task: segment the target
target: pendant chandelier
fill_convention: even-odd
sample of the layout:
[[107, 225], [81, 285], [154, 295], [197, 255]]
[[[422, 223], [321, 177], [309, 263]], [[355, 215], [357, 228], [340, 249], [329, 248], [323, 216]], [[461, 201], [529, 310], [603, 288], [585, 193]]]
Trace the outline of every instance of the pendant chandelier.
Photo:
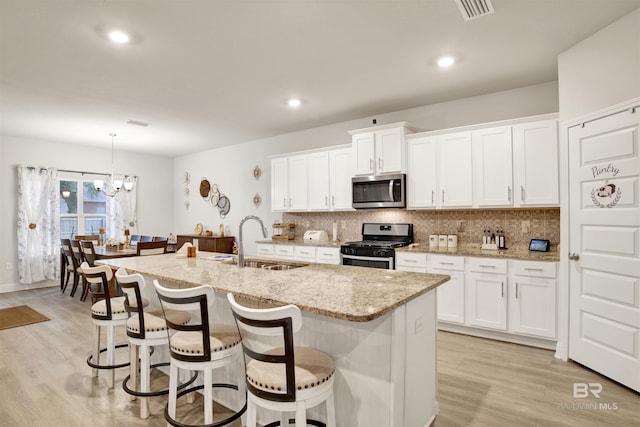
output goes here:
[[127, 175], [123, 176], [119, 174], [114, 174], [114, 139], [117, 135], [114, 133], [110, 133], [111, 139], [111, 174], [107, 183], [111, 184], [109, 189], [104, 180], [100, 179], [94, 180], [94, 186], [97, 191], [101, 191], [106, 195], [113, 198], [123, 187], [125, 191], [131, 191], [134, 187], [133, 177]]

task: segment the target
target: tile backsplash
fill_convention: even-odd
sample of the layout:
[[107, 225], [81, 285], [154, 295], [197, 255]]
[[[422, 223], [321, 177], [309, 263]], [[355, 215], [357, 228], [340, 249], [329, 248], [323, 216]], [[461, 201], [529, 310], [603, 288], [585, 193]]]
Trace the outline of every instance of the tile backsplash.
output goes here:
[[[395, 209], [364, 210], [345, 212], [322, 212], [282, 213], [282, 223], [296, 223], [296, 237], [301, 238], [306, 230], [314, 229], [327, 231], [330, 239], [334, 220], [337, 224], [338, 239], [342, 241], [361, 240], [361, 224], [367, 222], [398, 223], [414, 223], [414, 240], [422, 244], [428, 244], [429, 234], [457, 234], [459, 246], [480, 246], [484, 228], [490, 228], [494, 233], [497, 227], [505, 231], [507, 248], [520, 249], [527, 249], [531, 238], [539, 238], [551, 240], [551, 250], [556, 250], [560, 237], [560, 208], [538, 208], [534, 209], [494, 209], [418, 211]], [[523, 221], [529, 221], [530, 226], [529, 233], [523, 233]]]

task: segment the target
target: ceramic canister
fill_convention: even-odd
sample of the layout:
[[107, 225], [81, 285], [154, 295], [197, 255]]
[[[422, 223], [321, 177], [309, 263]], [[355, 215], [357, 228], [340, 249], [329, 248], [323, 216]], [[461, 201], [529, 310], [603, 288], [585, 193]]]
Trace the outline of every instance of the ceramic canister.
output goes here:
[[438, 247], [441, 248], [447, 248], [447, 235], [438, 235]]
[[429, 247], [437, 247], [438, 245], [438, 236], [436, 235], [430, 235], [429, 238]]
[[448, 247], [451, 248], [456, 248], [457, 246], [458, 239], [457, 235], [448, 235], [447, 237], [448, 243]]

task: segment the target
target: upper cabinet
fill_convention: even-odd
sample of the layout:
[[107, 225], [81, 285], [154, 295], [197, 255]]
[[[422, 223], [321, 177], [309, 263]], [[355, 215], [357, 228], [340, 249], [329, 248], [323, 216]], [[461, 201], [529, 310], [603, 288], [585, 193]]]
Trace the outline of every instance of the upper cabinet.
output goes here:
[[374, 175], [406, 172], [406, 148], [404, 135], [416, 132], [414, 128], [406, 122], [398, 123], [351, 131], [353, 153], [353, 175]]
[[437, 148], [438, 138], [437, 136], [414, 138], [407, 142], [407, 176], [406, 180], [407, 192], [407, 208], [434, 208], [439, 207], [438, 186]]
[[478, 207], [505, 206], [513, 205], [512, 131], [511, 126], [504, 126], [472, 131], [473, 154], [475, 162], [475, 197]]
[[438, 144], [438, 159], [440, 188], [439, 193], [441, 207], [471, 207], [473, 204], [473, 178], [472, 157], [471, 132], [460, 132], [442, 135]]
[[337, 149], [309, 152], [271, 159], [271, 198], [273, 211], [317, 211], [340, 210], [352, 210], [351, 199], [351, 187], [352, 167], [351, 148], [337, 148]]
[[547, 120], [514, 125], [515, 177], [515, 206], [553, 206], [559, 204], [558, 138], [558, 127], [557, 120]]

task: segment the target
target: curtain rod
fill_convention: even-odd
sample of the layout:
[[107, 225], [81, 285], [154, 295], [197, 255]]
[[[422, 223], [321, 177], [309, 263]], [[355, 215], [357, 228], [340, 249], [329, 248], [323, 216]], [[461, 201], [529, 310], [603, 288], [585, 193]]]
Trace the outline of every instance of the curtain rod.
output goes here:
[[[87, 171], [72, 170], [62, 169], [58, 169], [59, 172], [77, 173], [81, 174], [100, 175], [111, 175], [111, 173], [103, 173]], [[122, 175], [138, 178], [138, 176], [137, 175], [123, 174]]]

